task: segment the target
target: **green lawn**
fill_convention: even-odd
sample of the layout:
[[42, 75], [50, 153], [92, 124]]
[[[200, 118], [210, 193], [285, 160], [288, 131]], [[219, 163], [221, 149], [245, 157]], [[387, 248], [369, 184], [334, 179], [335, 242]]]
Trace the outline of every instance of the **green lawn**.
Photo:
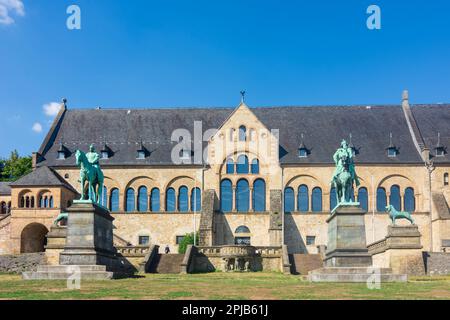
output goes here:
[[170, 299], [306, 299], [450, 299], [450, 277], [427, 277], [413, 278], [407, 283], [383, 283], [380, 290], [371, 290], [364, 284], [320, 283], [311, 284], [298, 276], [290, 276], [277, 273], [262, 273], [242, 274], [212, 273], [210, 274], [178, 275], [146, 275], [140, 278], [106, 281], [82, 281], [80, 290], [67, 290], [65, 281], [23, 281], [20, 276], [0, 274], [0, 299]]

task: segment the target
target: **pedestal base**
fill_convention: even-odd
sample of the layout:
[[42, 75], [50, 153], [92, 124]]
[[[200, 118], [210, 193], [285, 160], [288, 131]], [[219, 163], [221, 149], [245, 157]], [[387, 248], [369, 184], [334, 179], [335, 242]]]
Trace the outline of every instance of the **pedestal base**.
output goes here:
[[324, 267], [326, 268], [317, 269], [308, 273], [308, 280], [311, 282], [358, 282], [369, 283], [392, 282], [407, 282], [407, 274], [393, 274], [391, 269], [384, 269], [369, 267], [370, 268], [346, 267], [335, 268], [331, 267]]
[[108, 280], [119, 277], [119, 274], [107, 271], [105, 266], [97, 265], [82, 265], [78, 266], [72, 265], [71, 266], [65, 265], [61, 265], [57, 266], [39, 266], [36, 272], [26, 272], [22, 273], [22, 278], [25, 280]]

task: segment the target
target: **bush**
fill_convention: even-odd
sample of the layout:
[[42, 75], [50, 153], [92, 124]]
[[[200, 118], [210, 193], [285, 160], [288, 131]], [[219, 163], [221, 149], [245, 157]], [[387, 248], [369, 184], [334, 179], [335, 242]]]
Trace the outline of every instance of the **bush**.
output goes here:
[[[187, 249], [187, 246], [190, 245], [194, 245], [194, 233], [189, 233], [185, 235], [184, 239], [180, 242], [179, 246], [178, 251], [180, 254], [185, 254]], [[198, 233], [197, 231], [196, 235], [197, 243], [198, 241]]]

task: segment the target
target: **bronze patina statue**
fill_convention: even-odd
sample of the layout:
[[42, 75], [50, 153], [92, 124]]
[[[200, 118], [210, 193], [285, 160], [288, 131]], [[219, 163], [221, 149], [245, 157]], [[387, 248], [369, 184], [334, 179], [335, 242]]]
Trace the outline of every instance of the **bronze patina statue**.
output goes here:
[[89, 148], [89, 152], [85, 154], [83, 151], [77, 150], [75, 154], [76, 160], [76, 164], [80, 167], [81, 201], [88, 200], [98, 204], [101, 204], [103, 190], [104, 176], [99, 164], [100, 155], [95, 151], [95, 147], [91, 144]]
[[394, 222], [398, 219], [404, 219], [408, 220], [413, 226], [415, 224], [413, 218], [412, 219], [411, 213], [405, 211], [403, 212], [397, 211], [392, 205], [388, 205], [387, 207], [386, 205], [386, 210], [389, 214], [389, 218], [391, 219], [392, 223], [392, 225], [396, 226], [396, 222]]
[[355, 171], [355, 167], [353, 159], [353, 150], [349, 147], [347, 142], [344, 139], [341, 143], [341, 147], [337, 149], [333, 157], [336, 167], [332, 178], [331, 185], [335, 188], [336, 192], [337, 201], [337, 205], [342, 204], [354, 204], [351, 200], [351, 193], [353, 189], [354, 182], [357, 188], [360, 184], [359, 180]]

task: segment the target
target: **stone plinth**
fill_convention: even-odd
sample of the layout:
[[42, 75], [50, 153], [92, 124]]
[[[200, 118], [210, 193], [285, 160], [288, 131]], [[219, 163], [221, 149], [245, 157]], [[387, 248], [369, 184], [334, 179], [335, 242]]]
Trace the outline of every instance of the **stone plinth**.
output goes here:
[[66, 244], [67, 228], [66, 226], [52, 226], [49, 233], [47, 235], [47, 244], [45, 248], [45, 253], [47, 260], [48, 265], [58, 265], [59, 261], [60, 253], [63, 251]]
[[328, 245], [324, 261], [326, 267], [367, 267], [372, 265], [372, 259], [368, 251], [366, 244], [365, 221], [364, 216], [366, 212], [356, 205], [340, 205], [333, 210], [332, 215], [327, 219], [328, 227]]

